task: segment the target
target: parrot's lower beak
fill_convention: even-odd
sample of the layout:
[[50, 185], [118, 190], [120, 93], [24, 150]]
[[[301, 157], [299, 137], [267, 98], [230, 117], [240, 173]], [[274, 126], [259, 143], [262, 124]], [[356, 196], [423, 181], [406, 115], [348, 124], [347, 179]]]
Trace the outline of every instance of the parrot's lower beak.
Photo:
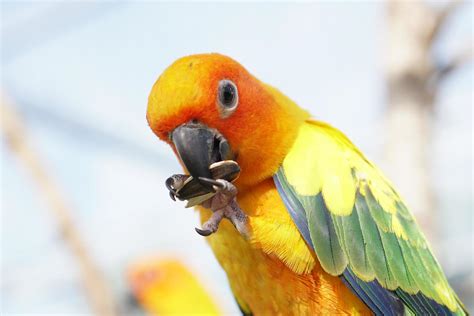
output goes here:
[[[171, 139], [182, 162], [192, 177], [199, 180], [200, 177], [207, 178], [212, 178], [209, 166], [213, 163], [224, 160], [233, 160], [233, 154], [227, 141], [218, 131], [198, 122], [193, 121], [179, 126], [171, 132]], [[210, 186], [206, 183], [201, 184], [207, 187]]]

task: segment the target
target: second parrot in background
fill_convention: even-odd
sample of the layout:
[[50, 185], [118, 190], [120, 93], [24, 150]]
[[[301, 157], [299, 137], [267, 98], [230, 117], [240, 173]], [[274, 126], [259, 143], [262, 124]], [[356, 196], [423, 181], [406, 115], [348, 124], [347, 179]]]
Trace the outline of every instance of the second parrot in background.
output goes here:
[[127, 274], [127, 280], [131, 288], [134, 295], [140, 306], [151, 315], [222, 315], [217, 305], [208, 292], [195, 276], [184, 264], [177, 260], [171, 259], [166, 260], [153, 258], [138, 261], [129, 266]]

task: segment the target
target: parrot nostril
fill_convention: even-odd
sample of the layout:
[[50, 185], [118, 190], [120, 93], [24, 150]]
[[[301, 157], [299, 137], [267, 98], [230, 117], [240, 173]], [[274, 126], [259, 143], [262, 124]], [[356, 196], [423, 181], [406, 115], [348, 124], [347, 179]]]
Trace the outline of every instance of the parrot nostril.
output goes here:
[[191, 122], [193, 124], [197, 124], [200, 122], [196, 119], [192, 119]]

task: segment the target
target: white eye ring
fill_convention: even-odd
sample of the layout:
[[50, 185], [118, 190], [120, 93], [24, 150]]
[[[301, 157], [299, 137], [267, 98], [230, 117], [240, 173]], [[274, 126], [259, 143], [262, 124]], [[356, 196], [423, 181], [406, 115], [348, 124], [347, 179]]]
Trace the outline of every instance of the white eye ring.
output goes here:
[[224, 79], [220, 81], [219, 80], [217, 98], [217, 102], [219, 107], [219, 111], [222, 118], [226, 118], [233, 114], [237, 108], [239, 99], [237, 86], [230, 80]]

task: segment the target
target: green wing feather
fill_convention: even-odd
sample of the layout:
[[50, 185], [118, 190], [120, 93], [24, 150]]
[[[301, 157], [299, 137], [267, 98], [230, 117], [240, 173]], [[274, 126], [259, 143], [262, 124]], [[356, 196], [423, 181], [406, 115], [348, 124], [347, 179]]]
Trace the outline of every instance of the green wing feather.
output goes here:
[[325, 241], [318, 243], [318, 251], [320, 256], [325, 259], [320, 262], [327, 270], [334, 271], [335, 274], [341, 274], [347, 265], [348, 261], [343, 251], [333, 225], [330, 225], [330, 220], [329, 215], [326, 209], [321, 194], [315, 198], [303, 198], [303, 205], [305, 209], [311, 209], [316, 210], [307, 214], [308, 223], [310, 223], [309, 228], [310, 235], [312, 240]]
[[353, 275], [359, 280], [351, 285], [362, 290], [364, 295], [371, 296], [375, 305], [383, 305], [382, 299], [377, 300], [377, 289], [373, 285], [389, 290], [408, 307], [405, 312], [431, 312], [441, 314], [464, 314], [464, 308], [447, 281], [440, 266], [433, 255], [415, 220], [389, 182], [385, 178], [342, 133], [323, 123], [311, 121], [304, 124], [295, 143], [283, 163], [282, 167], [275, 177], [280, 193], [285, 195], [285, 202], [302, 235], [313, 248], [323, 268], [332, 275], [341, 275], [350, 272], [346, 280], [354, 280]]

